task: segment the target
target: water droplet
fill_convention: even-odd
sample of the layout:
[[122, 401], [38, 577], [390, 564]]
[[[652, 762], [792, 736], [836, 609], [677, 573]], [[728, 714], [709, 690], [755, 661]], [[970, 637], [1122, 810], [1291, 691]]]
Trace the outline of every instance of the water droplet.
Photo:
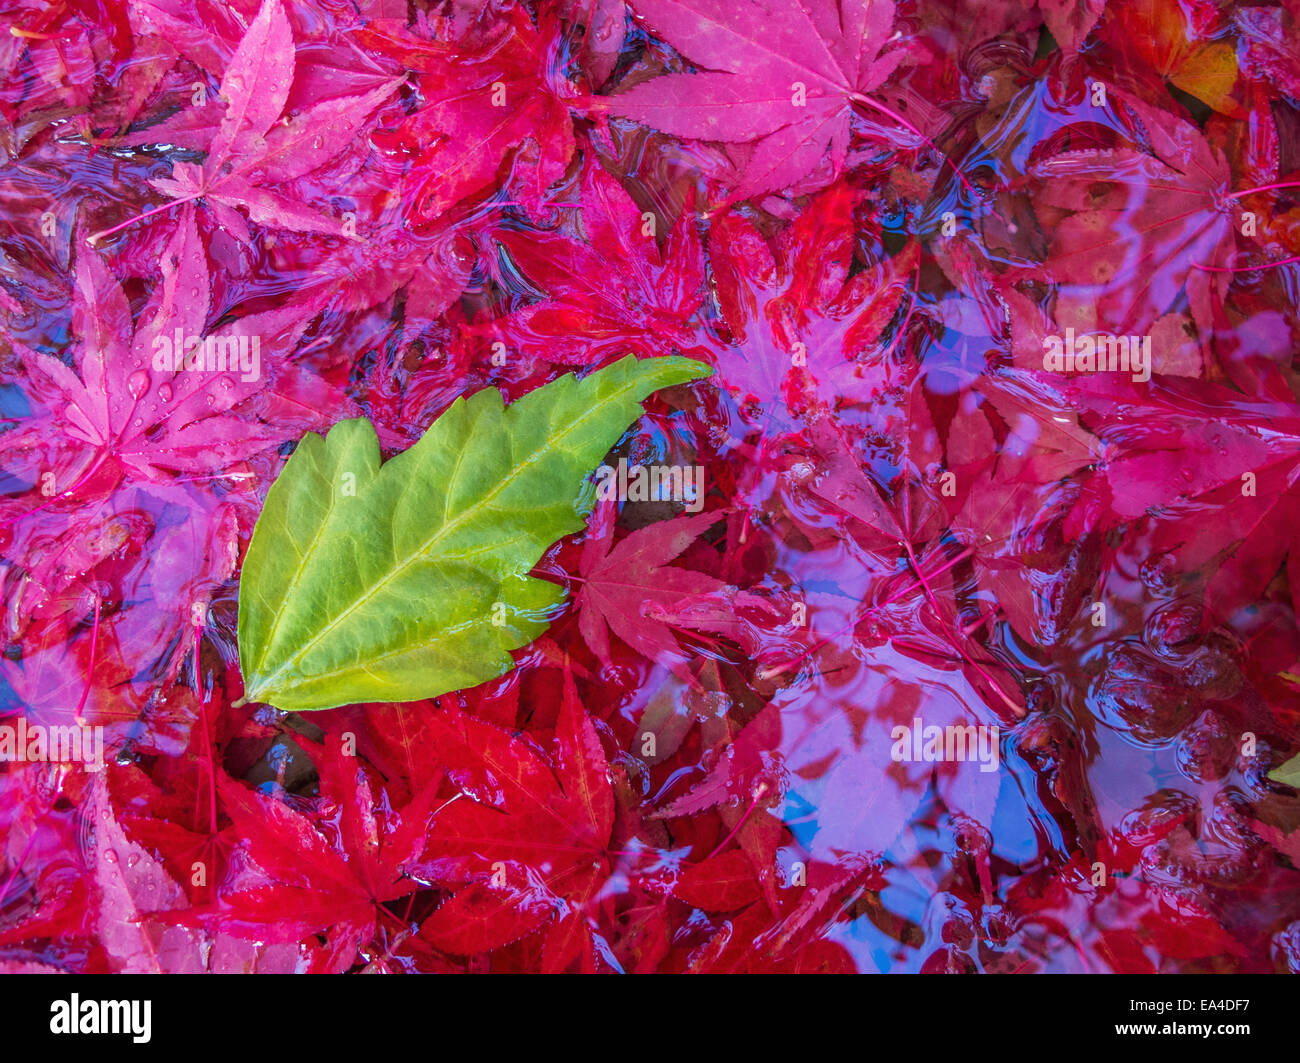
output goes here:
[[166, 402], [171, 401], [173, 394], [172, 387], [168, 384], [162, 384], [158, 390], [158, 396], [161, 401]]
[[211, 406], [215, 403], [215, 397], [209, 394], [205, 400], [207, 405]]
[[313, 145], [314, 149], [318, 150], [323, 147], [324, 141], [322, 137], [319, 136], [313, 139]]
[[130, 393], [134, 399], [139, 399], [147, 392], [149, 385], [149, 374], [143, 370], [136, 370], [130, 374], [127, 384]]
[[117, 856], [116, 852], [110, 849], [105, 851], [104, 856], [105, 861], [111, 864], [115, 864], [117, 861]]

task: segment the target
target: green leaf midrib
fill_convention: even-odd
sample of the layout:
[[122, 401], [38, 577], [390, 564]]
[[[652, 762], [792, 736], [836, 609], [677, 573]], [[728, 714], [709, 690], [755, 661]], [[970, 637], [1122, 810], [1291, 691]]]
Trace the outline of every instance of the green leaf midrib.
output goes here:
[[355, 663], [346, 664], [335, 668], [314, 672], [311, 678], [313, 682], [340, 676], [355, 671], [370, 672], [370, 666], [398, 657], [435, 644], [452, 635], [457, 635], [468, 629], [473, 629], [491, 621], [487, 618], [483, 617], [467, 621], [454, 629], [445, 629], [434, 632], [417, 646], [405, 646], [385, 651], [368, 658], [365, 664]]
[[[300, 662], [320, 641], [412, 566], [425, 559], [430, 551], [452, 531], [471, 518], [533, 466], [542, 453], [562, 445], [565, 440], [601, 411], [599, 405], [590, 408], [587, 415], [574, 420], [557, 435], [548, 436], [544, 445], [518, 464], [473, 505], [465, 507], [450, 521], [444, 521], [432, 536], [415, 551], [349, 603], [274, 671], [255, 684], [249, 696], [256, 698], [261, 692], [277, 689], [276, 684], [292, 666]], [[639, 382], [632, 378], [609, 396], [607, 401], [617, 401], [636, 391]], [[349, 664], [336, 669], [313, 674], [313, 679], [342, 674], [356, 669], [357, 665]], [[468, 439], [463, 443], [457, 463], [457, 471], [470, 445]], [[455, 479], [449, 479], [445, 490], [449, 500]], [[366, 486], [369, 491], [385, 471], [381, 468], [378, 475]], [[505, 408], [507, 414], [514, 406]]]

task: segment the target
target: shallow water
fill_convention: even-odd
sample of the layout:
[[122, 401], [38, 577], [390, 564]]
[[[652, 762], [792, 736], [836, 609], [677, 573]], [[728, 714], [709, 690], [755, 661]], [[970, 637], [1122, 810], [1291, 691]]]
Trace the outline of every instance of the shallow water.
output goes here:
[[[621, 118], [576, 117], [584, 148], [660, 226], [645, 261], [612, 258], [584, 213], [580, 162], [532, 209], [511, 172], [434, 221], [321, 261], [318, 237], [263, 232], [248, 245], [207, 219], [208, 326], [321, 296], [321, 304], [233, 412], [250, 430], [274, 429], [260, 452], [220, 443], [205, 472], [99, 464], [23, 364], [44, 353], [79, 368], [71, 285], [85, 233], [112, 228], [161, 201], [146, 183], [202, 155], [172, 143], [86, 145], [79, 111], [20, 64], [4, 84], [0, 282], [11, 300], [0, 345], [0, 541], [5, 612], [0, 717], [105, 726], [109, 768], [10, 764], [0, 775], [0, 961], [78, 970], [118, 969], [141, 958], [105, 928], [130, 897], [163, 966], [179, 969], [538, 969], [544, 933], [469, 956], [435, 948], [418, 929], [456, 890], [436, 843], [400, 899], [377, 901], [371, 934], [249, 945], [251, 933], [184, 930], [168, 913], [211, 911], [263, 874], [233, 829], [223, 785], [259, 789], [304, 817], [353, 868], [360, 857], [344, 812], [319, 790], [317, 739], [358, 731], [379, 819], [398, 817], [418, 785], [446, 768], [440, 799], [508, 803], [493, 783], [443, 763], [419, 716], [458, 707], [554, 754], [562, 663], [572, 662], [620, 810], [593, 883], [566, 893], [546, 877], [578, 875], [561, 849], [532, 864], [531, 899], [571, 905], [586, 923], [596, 966], [682, 970], [740, 966], [902, 972], [1300, 971], [1300, 901], [1295, 868], [1260, 832], [1300, 823], [1295, 791], [1265, 776], [1295, 751], [1298, 639], [1290, 574], [1280, 551], [1237, 569], [1223, 552], [1257, 525], [1293, 536], [1294, 472], [1277, 455], [1295, 442], [1295, 266], [1227, 274], [1194, 265], [1275, 262], [1295, 254], [1295, 210], [1286, 190], [1238, 203], [1235, 191], [1288, 180], [1297, 162], [1295, 109], [1249, 44], [1254, 9], [1231, 9], [1184, 45], [1232, 44], [1239, 66], [1232, 107], [1168, 92], [1169, 129], [1155, 131], [1147, 53], [1130, 54], [1114, 17], [1076, 58], [1012, 32], [972, 48], [956, 8], [904, 5], [897, 40], [917, 57], [888, 91], [934, 143], [928, 146], [858, 106], [844, 175], [725, 209], [724, 148], [670, 137]], [[568, 370], [626, 352], [696, 356], [716, 366], [716, 379], [657, 399], [608, 460], [703, 467], [712, 526], [675, 561], [730, 588], [661, 611], [679, 650], [655, 662], [614, 638], [609, 663], [594, 655], [572, 604], [504, 679], [430, 703], [347, 708], [293, 718], [238, 701], [237, 565], [269, 485], [298, 436], [359, 412], [374, 421], [387, 456], [406, 448], [454, 398], [497, 385], [511, 400]], [[1163, 359], [1147, 388], [1041, 373], [1042, 332], [1155, 334]], [[296, 193], [384, 217], [408, 160], [382, 136], [347, 147], [351, 170], [300, 178]], [[149, 302], [171, 213], [128, 226], [100, 246], [137, 320]], [[520, 317], [564, 284], [551, 239], [586, 247], [582, 282], [622, 332], [565, 334], [596, 317]], [[753, 875], [754, 899], [715, 912], [670, 895], [689, 865], [735, 851]], [[898, 760], [897, 732], [914, 723], [998, 732], [980, 760]], [[679, 61], [633, 21], [607, 90]], [[321, 42], [299, 48], [300, 76], [366, 89], [386, 66], [340, 73]], [[1240, 516], [1234, 460], [1252, 449], [1278, 510]], [[700, 236], [701, 302], [675, 320], [691, 286], [663, 265], [689, 230]], [[582, 535], [549, 550], [536, 571], [581, 592]], [[681, 502], [620, 502], [619, 537], [682, 513]], [[295, 23], [296, 36], [355, 30], [359, 16], [323, 3]], [[131, 129], [171, 112], [191, 70], [169, 71]], [[547, 77], [562, 80], [579, 60], [573, 30], [548, 55]], [[409, 84], [374, 123], [391, 128], [422, 102]], [[1241, 206], [1268, 212], [1256, 242], [1232, 241]], [[141, 869], [122, 886], [103, 865], [119, 852]], [[488, 355], [495, 338], [528, 356], [497, 367]], [[210, 883], [183, 885], [190, 858], [209, 862]], [[1098, 79], [1133, 109], [1091, 103]], [[53, 467], [67, 496], [41, 496], [40, 475]], [[117, 86], [128, 57], [103, 60], [104, 82]], [[573, 340], [586, 358], [536, 356]], [[807, 372], [788, 362], [793, 343], [805, 344]], [[942, 488], [946, 469], [962, 484], [955, 502]]]

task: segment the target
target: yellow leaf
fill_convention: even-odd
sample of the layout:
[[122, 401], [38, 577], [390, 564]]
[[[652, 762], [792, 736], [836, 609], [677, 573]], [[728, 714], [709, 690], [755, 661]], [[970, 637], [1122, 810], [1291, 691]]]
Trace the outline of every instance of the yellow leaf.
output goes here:
[[1231, 95], [1238, 71], [1235, 47], [1225, 42], [1211, 42], [1202, 45], [1192, 52], [1169, 79], [1175, 86], [1200, 100], [1213, 109], [1223, 114], [1234, 115], [1240, 111], [1239, 104]]

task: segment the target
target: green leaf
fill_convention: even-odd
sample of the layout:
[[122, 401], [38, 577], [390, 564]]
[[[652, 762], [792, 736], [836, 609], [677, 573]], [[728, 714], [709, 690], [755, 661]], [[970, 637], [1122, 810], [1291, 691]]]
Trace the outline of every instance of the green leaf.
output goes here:
[[1300, 754], [1297, 754], [1281, 766], [1268, 773], [1268, 777], [1272, 780], [1295, 788], [1300, 789]]
[[640, 402], [657, 389], [709, 375], [707, 365], [677, 356], [639, 361], [631, 356], [579, 380], [568, 374], [505, 407], [494, 387], [453, 403], [415, 445], [382, 465], [376, 432], [364, 417], [338, 423], [325, 436], [305, 436], [270, 489], [244, 561], [240, 585], [238, 640], [247, 698], [297, 712], [353, 703], [419, 700], [484, 682], [513, 668], [510, 652], [540, 636], [564, 598], [562, 587], [527, 575], [552, 542], [583, 527], [595, 493], [585, 479], [641, 411]]

